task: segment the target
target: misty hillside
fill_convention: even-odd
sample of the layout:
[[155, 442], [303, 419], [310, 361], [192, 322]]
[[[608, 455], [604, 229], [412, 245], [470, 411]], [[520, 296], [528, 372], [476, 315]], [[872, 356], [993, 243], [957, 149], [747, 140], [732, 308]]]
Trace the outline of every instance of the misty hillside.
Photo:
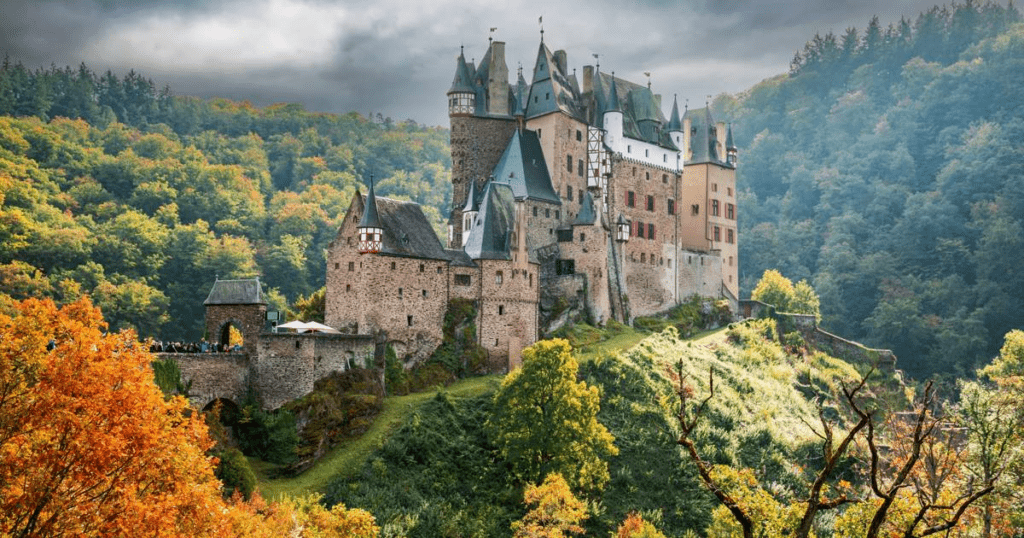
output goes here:
[[839, 334], [896, 351], [901, 367], [919, 379], [936, 373], [961, 374], [995, 356], [1007, 330], [1024, 326], [1024, 270], [1024, 124], [1021, 89], [1024, 66], [1024, 25], [1016, 8], [970, 2], [932, 9], [914, 19], [889, 23], [873, 19], [863, 28], [815, 37], [795, 56], [790, 73], [765, 81], [739, 96], [720, 96], [715, 103], [719, 115], [732, 121], [739, 148], [741, 287], [749, 291], [765, 269], [776, 268], [792, 280], [807, 279], [821, 296], [823, 325]]

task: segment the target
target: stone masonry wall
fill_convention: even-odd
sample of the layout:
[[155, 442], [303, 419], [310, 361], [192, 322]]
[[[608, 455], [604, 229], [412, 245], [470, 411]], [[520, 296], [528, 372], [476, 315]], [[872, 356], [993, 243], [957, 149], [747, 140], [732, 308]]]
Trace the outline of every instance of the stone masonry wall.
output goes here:
[[241, 332], [243, 339], [243, 352], [254, 356], [256, 352], [256, 343], [265, 323], [266, 313], [266, 305], [254, 304], [247, 305], [206, 305], [206, 338], [212, 343], [228, 343], [222, 339], [225, 326], [229, 323], [233, 325]]
[[536, 273], [540, 266], [522, 261], [480, 260], [482, 275], [482, 287], [478, 328], [480, 343], [489, 353], [492, 370], [512, 370], [521, 363], [521, 350], [536, 340], [538, 329], [537, 315], [539, 295], [539, 280]]
[[265, 408], [275, 409], [287, 402], [301, 397], [312, 391], [316, 381], [335, 372], [345, 371], [352, 367], [360, 368], [373, 366], [374, 341], [370, 336], [330, 335], [314, 333], [265, 333], [261, 335], [259, 356], [253, 361], [254, 386], [261, 398]]
[[182, 383], [192, 382], [189, 399], [193, 406], [200, 409], [217, 399], [228, 399], [238, 404], [245, 395], [249, 373], [249, 365], [248, 356], [243, 353], [156, 353], [160, 359], [172, 359], [178, 362]]

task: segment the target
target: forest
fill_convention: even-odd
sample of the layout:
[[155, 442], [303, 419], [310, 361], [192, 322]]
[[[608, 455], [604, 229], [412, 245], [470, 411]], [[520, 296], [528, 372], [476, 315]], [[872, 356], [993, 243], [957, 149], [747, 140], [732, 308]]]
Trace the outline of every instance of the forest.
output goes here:
[[821, 296], [823, 328], [876, 347], [893, 348], [902, 369], [920, 380], [934, 375], [961, 376], [994, 357], [1007, 330], [1024, 326], [1024, 270], [1024, 114], [1020, 72], [1024, 72], [1024, 27], [1016, 7], [969, 1], [930, 9], [913, 20], [905, 18], [886, 26], [875, 16], [865, 28], [814, 36], [794, 57], [790, 72], [769, 79], [738, 95], [721, 95], [713, 103], [718, 117], [730, 119], [741, 153], [738, 169], [741, 289], [749, 290], [766, 269], [777, 269], [794, 281], [806, 279]]
[[153, 82], [132, 71], [121, 79], [109, 72], [98, 76], [85, 66], [34, 70], [6, 61], [0, 69], [0, 244], [0, 291], [7, 300], [28, 297], [53, 297], [67, 303], [86, 293], [101, 307], [112, 329], [134, 327], [142, 337], [196, 342], [201, 336], [202, 305], [215, 279], [259, 276], [270, 288], [271, 309], [284, 310], [288, 304], [321, 288], [325, 280], [327, 244], [333, 239], [356, 189], [364, 190], [374, 176], [378, 194], [420, 202], [440, 232], [450, 196], [448, 130], [382, 118], [373, 122], [355, 113], [341, 116], [306, 112], [300, 105], [284, 104], [258, 109], [246, 103], [172, 96], [167, 88], [157, 91]]

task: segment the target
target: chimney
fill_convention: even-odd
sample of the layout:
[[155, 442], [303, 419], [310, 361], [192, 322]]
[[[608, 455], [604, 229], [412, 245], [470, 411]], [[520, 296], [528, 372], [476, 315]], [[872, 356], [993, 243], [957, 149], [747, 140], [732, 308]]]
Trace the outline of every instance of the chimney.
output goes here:
[[510, 115], [508, 99], [509, 86], [508, 81], [509, 74], [505, 59], [505, 43], [500, 41], [493, 41], [490, 48], [491, 52], [488, 88], [488, 112], [492, 114]]
[[554, 57], [560, 71], [563, 76], [567, 74], [567, 55], [565, 50], [559, 50], [554, 53]]
[[585, 94], [591, 92], [593, 89], [593, 85], [594, 67], [589, 65], [583, 67], [583, 76], [581, 92]]

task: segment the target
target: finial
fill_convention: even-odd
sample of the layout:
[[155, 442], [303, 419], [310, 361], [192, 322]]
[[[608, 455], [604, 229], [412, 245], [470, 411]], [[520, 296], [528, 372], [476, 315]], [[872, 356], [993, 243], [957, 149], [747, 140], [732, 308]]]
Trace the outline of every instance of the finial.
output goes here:
[[651, 87], [651, 72], [644, 72], [644, 75], [648, 78], [648, 82], [647, 86], [649, 90]]
[[707, 96], [706, 94], [706, 106], [709, 106], [712, 95], [708, 94]]
[[538, 20], [538, 23], [540, 27], [541, 42], [543, 45], [544, 39], [544, 38], [543, 17], [541, 15]]
[[598, 53], [594, 53], [592, 54], [595, 59], [596, 67], [596, 71], [599, 72], [600, 70], [599, 55]]
[[684, 103], [684, 111], [688, 110], [688, 98], [685, 98]]

